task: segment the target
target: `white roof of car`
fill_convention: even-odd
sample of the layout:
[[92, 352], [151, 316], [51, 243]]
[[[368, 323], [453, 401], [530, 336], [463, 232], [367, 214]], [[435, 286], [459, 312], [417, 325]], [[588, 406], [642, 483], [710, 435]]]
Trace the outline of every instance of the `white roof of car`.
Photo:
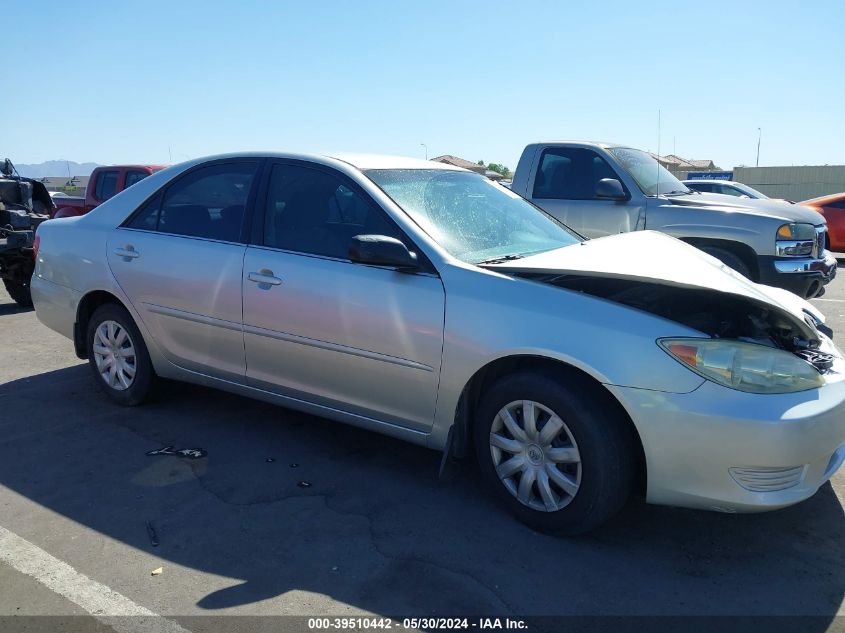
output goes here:
[[429, 160], [396, 156], [368, 154], [346, 154], [342, 153], [327, 155], [263, 151], [249, 151], [247, 152], [237, 152], [196, 158], [181, 164], [184, 166], [195, 165], [214, 160], [238, 158], [276, 158], [302, 160], [306, 160], [324, 164], [332, 160], [341, 161], [359, 170], [378, 169], [421, 169], [468, 172], [468, 170], [448, 164]]
[[711, 183], [726, 184], [731, 185], [742, 184], [734, 181], [713, 179], [688, 179], [681, 181], [684, 183]]
[[348, 163], [360, 170], [375, 169], [429, 169], [463, 171], [467, 170], [451, 165], [439, 162], [427, 160], [397, 156], [368, 154], [335, 154], [328, 157]]

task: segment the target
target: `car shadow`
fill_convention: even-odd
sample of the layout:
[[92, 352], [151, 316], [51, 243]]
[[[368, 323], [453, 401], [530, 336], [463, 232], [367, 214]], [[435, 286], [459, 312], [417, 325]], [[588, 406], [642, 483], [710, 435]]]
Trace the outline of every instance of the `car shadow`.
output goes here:
[[[192, 584], [190, 600], [208, 614], [232, 613], [231, 608], [260, 603], [294, 590], [321, 594], [366, 612], [391, 615], [696, 615], [811, 616], [803, 630], [826, 630], [845, 596], [843, 507], [829, 483], [806, 503], [778, 512], [754, 515], [729, 515], [655, 507], [634, 499], [617, 518], [589, 536], [569, 540], [536, 533], [511, 519], [486, 493], [471, 464], [462, 465], [447, 481], [437, 480], [439, 454], [383, 436], [240, 397], [189, 385], [166, 383], [156, 403], [128, 410], [111, 404], [98, 390], [84, 364], [0, 384], [0, 484], [33, 502], [107, 537], [190, 569], [231, 579], [228, 585], [210, 592]], [[204, 449], [208, 456], [197, 459], [145, 454], [164, 447]], [[159, 546], [152, 545], [148, 521]]]
[[0, 316], [10, 315], [33, 311], [33, 307], [25, 307], [21, 306], [14, 302], [0, 302]]

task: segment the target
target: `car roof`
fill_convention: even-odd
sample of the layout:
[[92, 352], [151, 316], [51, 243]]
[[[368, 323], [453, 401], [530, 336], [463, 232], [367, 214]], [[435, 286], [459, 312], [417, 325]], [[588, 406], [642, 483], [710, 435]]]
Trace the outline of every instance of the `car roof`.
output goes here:
[[349, 154], [342, 153], [327, 156], [347, 163], [360, 170], [375, 169], [432, 169], [456, 171], [470, 171], [453, 165], [434, 161], [399, 156], [368, 154]]
[[830, 194], [802, 201], [798, 204], [810, 204], [816, 206], [823, 206], [828, 203], [835, 202], [845, 199], [845, 192], [839, 192], [841, 193]]
[[619, 148], [628, 149], [638, 149], [628, 146], [619, 144], [593, 141], [573, 140], [548, 140], [544, 141], [536, 142], [531, 145], [543, 146], [546, 145], [567, 145], [589, 147], [599, 147], [605, 149]]
[[113, 165], [101, 165], [97, 167], [104, 169], [144, 169], [159, 170], [167, 168], [170, 165], [152, 164], [117, 164]]
[[326, 165], [330, 165], [335, 161], [339, 161], [351, 166], [358, 170], [381, 169], [426, 169], [475, 173], [453, 165], [428, 160], [390, 155], [339, 153], [328, 155], [263, 151], [250, 151], [248, 152], [236, 152], [195, 158], [182, 164], [197, 165], [208, 161], [242, 158], [273, 158], [308, 161]]

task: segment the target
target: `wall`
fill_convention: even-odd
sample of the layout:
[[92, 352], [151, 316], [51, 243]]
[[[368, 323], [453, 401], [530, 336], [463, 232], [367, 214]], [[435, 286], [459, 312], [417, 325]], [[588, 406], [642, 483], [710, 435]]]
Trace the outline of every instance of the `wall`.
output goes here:
[[834, 193], [845, 192], [845, 165], [832, 166], [764, 167], [734, 167], [734, 180], [748, 185], [773, 198], [783, 198], [795, 201], [801, 201], [820, 196]]

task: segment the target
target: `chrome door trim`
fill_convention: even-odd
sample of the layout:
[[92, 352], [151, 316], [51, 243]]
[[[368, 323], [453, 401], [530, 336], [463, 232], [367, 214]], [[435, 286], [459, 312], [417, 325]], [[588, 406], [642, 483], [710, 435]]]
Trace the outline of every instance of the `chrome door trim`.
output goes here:
[[242, 331], [242, 327], [240, 323], [233, 322], [208, 316], [150, 303], [141, 303], [145, 308], [153, 313], [159, 314], [189, 321], [203, 324], [215, 326], [234, 331]]
[[434, 368], [430, 366], [407, 359], [338, 344], [287, 333], [244, 324], [243, 329], [244, 333], [295, 343], [317, 348], [370, 359], [428, 372], [433, 372]]

